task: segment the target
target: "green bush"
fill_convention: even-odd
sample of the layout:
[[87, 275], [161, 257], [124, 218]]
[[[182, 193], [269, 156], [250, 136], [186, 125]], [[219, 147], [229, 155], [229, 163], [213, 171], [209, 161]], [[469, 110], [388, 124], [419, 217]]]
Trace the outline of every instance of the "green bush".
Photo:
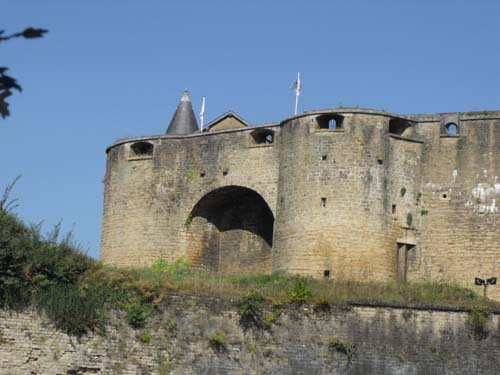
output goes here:
[[150, 272], [154, 274], [167, 275], [171, 277], [180, 278], [191, 275], [192, 273], [191, 267], [191, 263], [186, 261], [182, 259], [177, 259], [174, 263], [169, 263], [162, 258], [158, 258], [149, 269]]
[[295, 302], [304, 303], [308, 301], [312, 297], [312, 293], [308, 286], [306, 278], [302, 277], [295, 277], [292, 286], [290, 302]]
[[36, 302], [38, 309], [46, 313], [47, 317], [52, 320], [57, 328], [66, 332], [71, 335], [79, 336], [98, 327], [103, 328], [102, 326], [105, 316], [105, 311], [106, 297], [101, 290], [95, 288], [83, 290], [77, 285], [73, 284], [67, 284], [65, 285], [56, 285], [40, 292]]
[[241, 302], [239, 306], [240, 318], [240, 324], [244, 329], [257, 328], [263, 328], [262, 306], [261, 306], [264, 300], [261, 295], [254, 291], [251, 291]]
[[469, 326], [473, 335], [478, 338], [483, 338], [487, 335], [487, 331], [486, 327], [488, 322], [489, 316], [488, 312], [485, 311], [478, 308], [473, 308], [469, 313], [469, 315], [467, 319], [467, 323]]
[[145, 303], [141, 301], [132, 301], [124, 304], [125, 309], [127, 313], [127, 320], [130, 325], [135, 328], [140, 328], [144, 327], [147, 319], [152, 313], [155, 307], [154, 305], [149, 303]]
[[138, 333], [136, 337], [143, 343], [147, 343], [151, 341], [152, 337], [151, 333], [148, 331], [141, 331], [143, 332]]
[[215, 351], [220, 352], [225, 351], [227, 346], [227, 341], [226, 337], [224, 333], [216, 333], [209, 336], [208, 337], [209, 343], [210, 345]]

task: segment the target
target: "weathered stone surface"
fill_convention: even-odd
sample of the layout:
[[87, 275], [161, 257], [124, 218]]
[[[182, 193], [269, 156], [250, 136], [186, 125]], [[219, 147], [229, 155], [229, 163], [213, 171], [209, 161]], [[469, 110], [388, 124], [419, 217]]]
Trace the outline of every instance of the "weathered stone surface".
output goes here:
[[[0, 312], [0, 373], [13, 375], [122, 374], [127, 375], [152, 374], [199, 375], [214, 374], [267, 374], [271, 375], [310, 374], [388, 375], [405, 374], [425, 375], [434, 374], [498, 374], [500, 370], [500, 354], [499, 315], [490, 316], [487, 328], [488, 336], [482, 339], [473, 338], [466, 322], [468, 313], [367, 307], [356, 307], [349, 309], [335, 309], [327, 313], [315, 313], [310, 306], [286, 308], [269, 330], [242, 331], [237, 308], [220, 301], [195, 298], [171, 298], [156, 316], [141, 330], [133, 330], [118, 316], [107, 327], [105, 336], [93, 334], [77, 339], [56, 331], [47, 320], [32, 313], [16, 313]], [[221, 332], [227, 338], [223, 350], [214, 350], [209, 341], [209, 335]], [[329, 342], [334, 338], [353, 349], [352, 359], [341, 351], [329, 347]]]
[[[279, 270], [321, 277], [328, 271], [330, 277], [360, 280], [390, 280], [401, 278], [411, 281], [442, 281], [459, 284], [474, 289], [474, 277], [487, 278], [500, 275], [500, 223], [497, 202], [500, 196], [500, 112], [491, 112], [398, 116], [384, 112], [358, 109], [341, 109], [307, 113], [267, 126], [212, 131], [188, 136], [160, 136], [122, 141], [108, 148], [101, 257], [105, 263], [120, 266], [143, 266], [162, 256], [170, 261], [183, 257], [199, 268], [227, 272], [267, 272]], [[138, 140], [150, 142], [154, 147], [153, 155], [136, 155], [131, 147]], [[258, 144], [252, 134], [256, 129], [273, 131], [274, 142]], [[272, 212], [273, 226], [264, 231], [261, 226], [267, 212]], [[488, 296], [500, 300], [500, 287], [489, 287]], [[458, 135], [447, 134], [446, 125], [452, 122], [458, 126]], [[336, 129], [322, 129], [331, 118], [341, 126]], [[200, 211], [194, 209], [214, 197], [219, 197]], [[266, 240], [264, 233], [273, 233], [272, 240]], [[250, 190], [254, 192], [254, 197], [244, 196]]]

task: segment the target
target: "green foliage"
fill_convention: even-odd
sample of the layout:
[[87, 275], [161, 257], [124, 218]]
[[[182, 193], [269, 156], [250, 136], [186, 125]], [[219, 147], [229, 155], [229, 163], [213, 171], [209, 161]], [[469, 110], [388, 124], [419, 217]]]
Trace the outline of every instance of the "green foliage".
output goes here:
[[408, 228], [412, 228], [413, 221], [413, 217], [411, 213], [412, 212], [408, 212], [406, 219], [406, 221]]
[[194, 168], [192, 168], [188, 171], [187, 176], [188, 181], [190, 181], [194, 179], [198, 174], [198, 170]]
[[166, 275], [175, 278], [180, 278], [188, 276], [192, 274], [191, 263], [182, 259], [178, 259], [172, 263], [168, 263], [167, 261], [162, 258], [158, 258], [149, 269], [150, 273], [157, 274]]
[[223, 333], [216, 333], [209, 336], [208, 335], [208, 340], [210, 345], [216, 352], [220, 352], [225, 351], [227, 346], [227, 342], [226, 335]]
[[[266, 275], [229, 276], [192, 270], [188, 262], [179, 259], [171, 264], [160, 258], [150, 267], [138, 270], [117, 269], [103, 266], [87, 256], [75, 245], [70, 234], [59, 240], [60, 224], [48, 235], [41, 235], [41, 225], [26, 225], [11, 211], [15, 201], [7, 199], [11, 186], [0, 200], [0, 308], [13, 309], [34, 308], [45, 313], [57, 327], [72, 335], [80, 335], [90, 330], [102, 331], [110, 310], [123, 310], [130, 325], [136, 328], [143, 328], [149, 318], [170, 292], [180, 295], [198, 295], [217, 298], [227, 301], [239, 300], [240, 323], [245, 328], [267, 328], [279, 318], [279, 311], [264, 314], [264, 304], [284, 305], [288, 303], [317, 301], [314, 307], [320, 311], [332, 305], [347, 306], [351, 304], [385, 304], [410, 307], [476, 309], [480, 311], [500, 310], [500, 304], [479, 296], [472, 291], [458, 286], [439, 283], [358, 282], [339, 280], [334, 282], [304, 277], [291, 276], [281, 273]], [[473, 332], [480, 333], [485, 324], [480, 313], [472, 311], [469, 323]], [[167, 323], [167, 328], [172, 329], [175, 323]]]
[[467, 319], [467, 323], [469, 326], [473, 335], [478, 338], [484, 338], [487, 334], [486, 326], [488, 322], [489, 318], [489, 313], [481, 309], [477, 308], [473, 308], [469, 313], [469, 315]]
[[173, 365], [171, 361], [164, 357], [160, 356], [158, 361], [159, 361], [158, 371], [159, 375], [169, 375], [171, 372], [173, 368]]
[[166, 324], [166, 326], [167, 330], [172, 331], [173, 331], [177, 328], [177, 324], [175, 320], [173, 319], [169, 319]]
[[424, 216], [428, 214], [430, 212], [426, 209], [422, 209], [420, 212], [421, 216]]
[[[9, 108], [9, 104], [5, 99], [12, 95], [13, 90], [21, 91], [22, 89], [17, 80], [10, 76], [4, 73], [9, 69], [5, 67], [0, 67], [0, 117], [5, 118], [10, 115]], [[9, 35], [3, 35], [4, 31], [2, 29], [0, 32], [0, 43], [16, 38], [23, 38], [28, 39], [39, 38], [49, 31], [45, 29], [29, 27], [20, 32], [13, 33]]]
[[401, 197], [404, 197], [407, 191], [405, 187], [402, 187], [400, 191]]
[[79, 334], [96, 327], [97, 323], [103, 315], [104, 296], [102, 292], [94, 288], [81, 289], [78, 283], [83, 274], [97, 268], [97, 262], [83, 253], [73, 240], [71, 232], [59, 240], [61, 224], [56, 225], [50, 234], [44, 236], [41, 232], [41, 224], [27, 226], [11, 210], [15, 201], [8, 197], [14, 184], [9, 184], [0, 200], [0, 308], [22, 309], [30, 305], [44, 311], [54, 322], [57, 327], [71, 334]]
[[290, 302], [295, 302], [304, 303], [308, 301], [312, 297], [312, 293], [308, 286], [307, 279], [303, 277], [295, 277], [294, 281], [293, 281], [290, 299]]
[[190, 213], [186, 219], [185, 222], [185, 226], [188, 227], [192, 224], [193, 218], [192, 213]]
[[272, 311], [264, 314], [263, 319], [264, 326], [267, 328], [269, 328], [274, 324], [276, 323], [278, 319], [281, 315], [281, 310], [277, 309], [276, 309]]
[[416, 205], [419, 205], [421, 200], [422, 194], [421, 192], [418, 192], [416, 198]]
[[73, 284], [63, 284], [61, 285], [55, 285], [46, 290], [42, 290], [37, 297], [36, 304], [39, 310], [44, 311], [48, 318], [53, 321], [57, 328], [71, 335], [79, 336], [91, 330], [101, 327], [105, 317], [105, 309], [106, 297], [101, 290], [94, 288], [83, 290], [77, 285]]
[[348, 361], [350, 362], [352, 358], [353, 354], [353, 348], [352, 344], [345, 342], [339, 338], [334, 336], [329, 338], [328, 343], [328, 348], [332, 351], [338, 352], [344, 354], [348, 357]]
[[148, 331], [142, 331], [138, 333], [136, 337], [143, 343], [148, 343], [150, 342], [152, 338], [152, 334]]
[[240, 320], [240, 324], [244, 329], [257, 328], [262, 328], [263, 324], [262, 312], [262, 308], [261, 306], [264, 300], [261, 295], [254, 291], [251, 291], [248, 295], [244, 297], [239, 306]]
[[148, 303], [141, 301], [135, 301], [124, 304], [127, 315], [127, 320], [130, 325], [135, 328], [141, 328], [145, 325], [147, 318], [151, 315], [155, 308], [154, 304]]

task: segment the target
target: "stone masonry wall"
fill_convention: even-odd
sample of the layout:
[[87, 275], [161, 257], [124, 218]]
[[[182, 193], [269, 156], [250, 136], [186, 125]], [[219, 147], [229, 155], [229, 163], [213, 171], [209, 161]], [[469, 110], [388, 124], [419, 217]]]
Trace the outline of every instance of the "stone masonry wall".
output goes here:
[[[251, 189], [261, 196], [274, 215], [276, 201], [278, 164], [277, 159], [279, 144], [254, 147], [250, 142], [252, 128], [247, 131], [211, 133], [201, 136], [147, 140], [155, 145], [153, 156], [143, 158], [130, 158], [130, 142], [109, 149], [105, 185], [105, 194], [101, 258], [106, 263], [124, 267], [151, 263], [160, 256], [170, 261], [185, 257], [196, 265], [200, 263], [200, 240], [203, 236], [203, 230], [193, 233], [196, 223], [190, 216], [195, 205], [207, 194], [219, 188], [234, 186]], [[280, 128], [273, 128], [278, 134]]]
[[[372, 110], [345, 109], [307, 113], [267, 126], [213, 131], [181, 137], [163, 136], [127, 140], [108, 148], [101, 257], [105, 263], [120, 266], [140, 266], [150, 264], [160, 256], [170, 261], [186, 257], [195, 267], [215, 271], [242, 273], [268, 272], [279, 270], [321, 277], [327, 273], [330, 277], [360, 280], [391, 280], [400, 277], [403, 263], [405, 278], [410, 281], [445, 281], [476, 289], [474, 278], [500, 277], [500, 224], [498, 208], [500, 191], [500, 112], [399, 116]], [[148, 141], [155, 147], [152, 155], [136, 156], [130, 146], [139, 141]], [[265, 130], [274, 131], [274, 143], [256, 145], [251, 132]], [[342, 127], [335, 129], [319, 129], [330, 118], [343, 119]], [[263, 222], [272, 222], [273, 235], [267, 242], [263, 237]], [[447, 134], [446, 123], [457, 123], [458, 135]], [[500, 301], [500, 287], [490, 287], [487, 294]], [[194, 211], [198, 204], [218, 198], [202, 210]], [[402, 245], [406, 248], [403, 262], [398, 257]], [[269, 210], [273, 219], [258, 220]]]
[[[336, 308], [328, 312], [315, 312], [311, 306], [292, 306], [282, 310], [280, 316], [268, 329], [243, 331], [240, 325], [237, 307], [217, 300], [172, 297], [141, 331], [130, 328], [122, 317], [116, 316], [103, 335], [93, 334], [79, 338], [71, 337], [54, 329], [46, 319], [33, 313], [11, 313], [0, 310], [0, 373], [8, 375], [141, 375], [145, 374], [200, 375], [249, 375], [306, 375], [344, 374], [349, 375], [409, 375], [451, 374], [455, 375], [496, 374], [500, 373], [500, 354], [499, 315], [490, 316], [487, 328], [488, 335], [481, 339], [473, 337], [466, 322], [468, 313], [368, 307]], [[210, 344], [209, 335], [225, 334], [225, 346], [219, 349]], [[341, 347], [352, 348], [352, 357], [341, 351]], [[329, 345], [333, 340], [341, 345], [336, 349]]]
[[[449, 118], [445, 115], [432, 119], [422, 119], [416, 130], [425, 142], [422, 163], [421, 205], [429, 212], [421, 218], [421, 226], [418, 231], [418, 244], [414, 261], [409, 274], [410, 279], [419, 281], [432, 280], [455, 282], [482, 293], [482, 289], [474, 285], [474, 277], [488, 278], [500, 276], [500, 219], [497, 206], [500, 195], [500, 122], [499, 116], [484, 115], [479, 118], [465, 114]], [[443, 127], [449, 121], [457, 122], [460, 133], [456, 136], [445, 136]], [[488, 289], [488, 296], [500, 300], [500, 290], [496, 285]]]

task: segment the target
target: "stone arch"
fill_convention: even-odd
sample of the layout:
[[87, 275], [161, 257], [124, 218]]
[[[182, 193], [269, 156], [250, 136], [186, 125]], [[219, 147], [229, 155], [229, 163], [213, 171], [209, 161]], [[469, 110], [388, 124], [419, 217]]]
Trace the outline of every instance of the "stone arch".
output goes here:
[[215, 189], [206, 194], [195, 204], [186, 221], [188, 242], [187, 259], [192, 262], [195, 267], [208, 271], [235, 274], [270, 273], [272, 269], [272, 258], [271, 253], [273, 241], [274, 215], [263, 197], [254, 190], [240, 186], [232, 185]]

